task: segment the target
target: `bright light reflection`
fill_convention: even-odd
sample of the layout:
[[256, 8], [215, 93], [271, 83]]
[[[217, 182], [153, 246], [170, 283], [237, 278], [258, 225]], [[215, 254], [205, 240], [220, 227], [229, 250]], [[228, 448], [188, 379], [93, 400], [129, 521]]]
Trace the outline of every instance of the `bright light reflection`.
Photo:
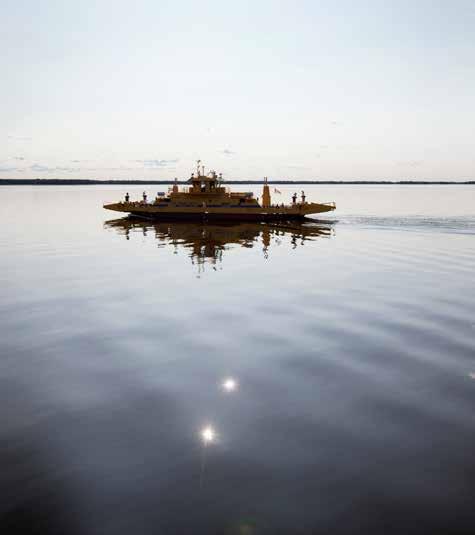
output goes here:
[[470, 373], [469, 376], [470, 378], [475, 379], [475, 373]]
[[236, 390], [238, 386], [238, 384], [236, 380], [232, 378], [227, 378], [223, 381], [222, 385], [223, 389], [228, 392], [232, 392]]
[[202, 438], [204, 443], [207, 444], [213, 441], [216, 435], [214, 429], [210, 426], [206, 426], [201, 432], [201, 436]]

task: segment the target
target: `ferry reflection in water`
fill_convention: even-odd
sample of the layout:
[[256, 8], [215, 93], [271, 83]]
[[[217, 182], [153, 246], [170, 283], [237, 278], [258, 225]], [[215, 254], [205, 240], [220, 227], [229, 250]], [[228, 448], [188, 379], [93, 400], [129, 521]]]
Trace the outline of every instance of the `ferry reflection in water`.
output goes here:
[[189, 250], [189, 255], [193, 264], [197, 265], [201, 272], [207, 262], [215, 268], [223, 261], [223, 254], [229, 246], [236, 245], [249, 248], [261, 246], [265, 258], [269, 258], [269, 252], [271, 248], [282, 244], [282, 237], [290, 237], [290, 244], [293, 249], [309, 240], [314, 240], [318, 238], [329, 238], [335, 233], [331, 222], [318, 222], [308, 219], [302, 222], [286, 221], [271, 223], [254, 223], [250, 222], [234, 223], [221, 223], [162, 221], [147, 221], [139, 218], [127, 217], [105, 222], [105, 227], [115, 229], [129, 240], [132, 234], [139, 232], [146, 236], [150, 233], [154, 233], [155, 237], [159, 242], [159, 246], [172, 245], [175, 249], [182, 248]]

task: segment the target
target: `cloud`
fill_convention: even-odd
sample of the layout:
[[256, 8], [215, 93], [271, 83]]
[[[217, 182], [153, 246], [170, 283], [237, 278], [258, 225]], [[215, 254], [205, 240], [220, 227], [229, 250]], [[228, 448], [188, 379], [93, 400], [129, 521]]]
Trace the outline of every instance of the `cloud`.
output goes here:
[[[108, 167], [86, 166], [70, 166], [66, 165], [50, 166], [39, 163], [35, 163], [23, 168], [14, 167], [5, 162], [2, 164], [0, 161], [0, 173], [12, 172], [18, 170], [19, 172], [26, 171], [37, 173], [59, 174], [60, 173], [73, 173], [97, 171], [106, 172], [129, 171], [133, 171], [137, 172], [138, 168], [125, 165], [120, 165]], [[151, 159], [149, 160], [133, 160], [142, 164], [145, 169], [173, 169], [174, 164], [179, 161], [178, 159], [166, 160]], [[81, 162], [86, 162], [89, 160], [71, 160], [71, 162], [77, 164]], [[21, 158], [10, 158], [10, 160], [15, 160]]]
[[87, 170], [107, 171], [137, 171], [137, 167], [132, 167], [120, 166], [118, 167], [114, 167], [106, 168], [108, 167], [100, 168], [87, 168]]
[[16, 156], [18, 157], [14, 157], [11, 159], [18, 161], [24, 161], [25, 159], [24, 157], [20, 157]]
[[148, 159], [144, 160], [135, 160], [136, 163], [142, 163], [145, 168], [164, 168], [172, 166], [178, 162], [180, 160], [176, 159], [167, 160], [163, 159], [161, 160], [155, 159]]
[[56, 167], [53, 169], [50, 170], [53, 171], [58, 171], [73, 172], [77, 172], [81, 171], [81, 168], [77, 167], [76, 168], [72, 167]]
[[51, 168], [35, 163], [28, 168], [31, 170], [37, 172], [46, 172], [51, 170]]
[[79, 172], [102, 171], [137, 171], [137, 167], [128, 167], [123, 165], [115, 167], [80, 167], [60, 166], [50, 167], [43, 165], [35, 164], [31, 166], [30, 165], [29, 169], [36, 172], [46, 172], [50, 173], [65, 172]]
[[47, 173], [56, 172], [77, 172], [81, 171], [81, 168], [77, 167], [69, 167], [65, 166], [65, 167], [62, 166], [50, 167], [43, 165], [35, 163], [29, 167], [30, 170], [36, 172], [49, 172]]
[[223, 149], [225, 150], [220, 151], [224, 154], [228, 156], [231, 156], [236, 154], [237, 153], [228, 149]]
[[31, 141], [32, 139], [31, 137], [27, 137], [17, 136], [8, 135], [7, 138], [11, 140], [18, 141]]
[[309, 167], [301, 165], [286, 165], [285, 167], [289, 169], [302, 170], [306, 170], [310, 169]]

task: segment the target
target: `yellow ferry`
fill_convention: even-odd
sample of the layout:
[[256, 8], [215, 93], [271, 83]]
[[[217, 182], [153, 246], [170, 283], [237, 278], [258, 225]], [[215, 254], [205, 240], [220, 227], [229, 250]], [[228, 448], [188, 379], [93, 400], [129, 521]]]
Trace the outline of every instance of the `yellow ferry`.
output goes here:
[[306, 216], [335, 210], [336, 206], [334, 202], [316, 203], [307, 201], [303, 190], [298, 200], [296, 192], [292, 197], [292, 204], [272, 204], [267, 177], [264, 181], [261, 205], [251, 192], [232, 192], [226, 187], [222, 185], [222, 174], [217, 175], [214, 170], [205, 175], [205, 168], [198, 159], [196, 173], [192, 173], [188, 181], [189, 187], [180, 189], [176, 180], [168, 195], [160, 194], [151, 202], [147, 200], [147, 196], [144, 191], [142, 200], [132, 202], [127, 192], [125, 201], [103, 205], [105, 209], [153, 219], [158, 218], [198, 218], [228, 220], [262, 220], [285, 219], [300, 219]]

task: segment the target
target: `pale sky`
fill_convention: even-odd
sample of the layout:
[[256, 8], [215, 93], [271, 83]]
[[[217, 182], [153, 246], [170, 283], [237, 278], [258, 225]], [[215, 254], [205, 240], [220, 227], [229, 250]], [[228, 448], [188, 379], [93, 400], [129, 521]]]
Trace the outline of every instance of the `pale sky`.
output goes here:
[[288, 179], [386, 179], [475, 180], [475, 0], [413, 0], [209, 1], [31, 0], [1, 0], [0, 7], [1, 27], [0, 142], [0, 178], [111, 178], [149, 179], [187, 178], [197, 159], [231, 179], [283, 178]]

